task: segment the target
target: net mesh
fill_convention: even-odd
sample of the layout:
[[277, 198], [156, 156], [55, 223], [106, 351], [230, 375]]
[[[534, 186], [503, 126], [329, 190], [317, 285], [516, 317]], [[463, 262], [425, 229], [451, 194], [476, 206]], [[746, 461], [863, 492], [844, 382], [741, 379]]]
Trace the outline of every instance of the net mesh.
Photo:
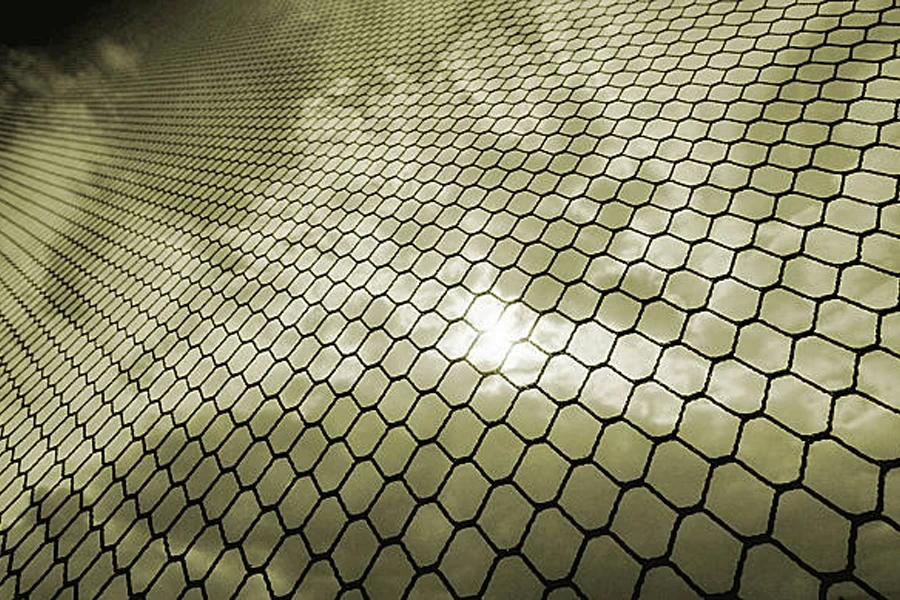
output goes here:
[[900, 152], [900, 12], [890, 0], [828, 1], [326, 0], [180, 3], [99, 37], [90, 66], [76, 71], [16, 54], [30, 76], [4, 88], [0, 108], [0, 598], [332, 598], [458, 598], [900, 597], [896, 558], [900, 553], [900, 206], [896, 200]]

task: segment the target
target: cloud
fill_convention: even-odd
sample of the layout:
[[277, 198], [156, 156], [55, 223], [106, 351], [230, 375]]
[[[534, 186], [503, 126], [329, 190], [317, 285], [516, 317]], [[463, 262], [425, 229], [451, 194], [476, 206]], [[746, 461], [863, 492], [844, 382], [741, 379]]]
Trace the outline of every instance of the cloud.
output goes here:
[[137, 73], [141, 60], [141, 53], [137, 43], [123, 41], [108, 35], [104, 35], [80, 47], [71, 49], [59, 56], [48, 49], [39, 47], [12, 47], [0, 44], [0, 108], [36, 98], [51, 99], [63, 93], [73, 93], [83, 96], [91, 95], [108, 77]]
[[109, 37], [103, 37], [97, 42], [97, 46], [102, 66], [108, 71], [115, 73], [132, 73], [136, 72], [139, 64], [140, 56], [136, 47], [123, 44]]

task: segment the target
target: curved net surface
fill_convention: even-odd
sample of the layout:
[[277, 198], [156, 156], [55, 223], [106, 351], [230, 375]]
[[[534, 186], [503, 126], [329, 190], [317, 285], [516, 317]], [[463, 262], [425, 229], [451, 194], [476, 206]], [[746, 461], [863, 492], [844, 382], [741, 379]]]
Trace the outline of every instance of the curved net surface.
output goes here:
[[0, 598], [442, 598], [691, 598], [900, 598], [900, 208], [896, 196], [900, 163], [900, 12], [891, 1], [424, 0], [272, 2], [159, 3], [123, 26], [96, 30], [86, 57], [70, 63], [25, 51], [7, 52], [0, 108]]

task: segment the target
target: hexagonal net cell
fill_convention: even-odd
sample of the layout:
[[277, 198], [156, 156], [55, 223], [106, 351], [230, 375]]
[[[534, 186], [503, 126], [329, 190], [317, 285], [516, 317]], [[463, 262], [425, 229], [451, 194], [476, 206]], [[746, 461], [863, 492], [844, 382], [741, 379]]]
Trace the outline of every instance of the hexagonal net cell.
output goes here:
[[669, 0], [189, 1], [102, 12], [59, 46], [3, 48], [0, 94], [0, 598], [681, 598], [900, 598], [895, 558], [900, 554], [900, 115], [900, 11], [891, 0]]

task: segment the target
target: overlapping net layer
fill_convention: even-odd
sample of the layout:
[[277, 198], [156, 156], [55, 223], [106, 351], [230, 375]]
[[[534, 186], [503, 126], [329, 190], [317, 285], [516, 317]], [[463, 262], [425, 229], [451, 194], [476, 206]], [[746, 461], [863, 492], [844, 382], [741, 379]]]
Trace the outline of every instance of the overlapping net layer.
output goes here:
[[669, 598], [721, 595], [749, 598], [900, 598], [900, 279], [900, 118], [900, 12], [891, 1], [419, 0], [298, 2], [203, 2], [146, 16], [139, 45], [111, 31], [99, 39], [94, 67], [73, 74], [46, 62], [0, 108], [0, 598], [450, 597]]

